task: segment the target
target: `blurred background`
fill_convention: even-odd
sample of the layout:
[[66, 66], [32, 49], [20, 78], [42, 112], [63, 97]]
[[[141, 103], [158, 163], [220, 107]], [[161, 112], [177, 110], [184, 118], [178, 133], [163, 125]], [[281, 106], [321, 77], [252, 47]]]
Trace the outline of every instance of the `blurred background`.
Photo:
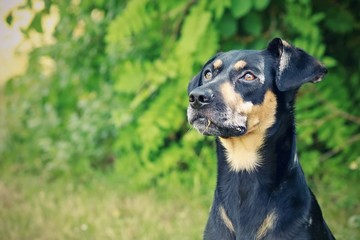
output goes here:
[[0, 47], [0, 239], [201, 239], [212, 199], [216, 177], [214, 138], [201, 136], [186, 123], [187, 83], [207, 60], [218, 51], [248, 48], [262, 50], [273, 37], [281, 37], [320, 59], [329, 68], [329, 73], [321, 83], [306, 85], [300, 90], [297, 103], [297, 130], [299, 155], [310, 186], [317, 196], [328, 224], [337, 238], [354, 240], [360, 238], [360, 107], [360, 13], [360, 2], [353, 0], [284, 0], [180, 0], [176, 1], [160, 0], [65, 0], [0, 0]]

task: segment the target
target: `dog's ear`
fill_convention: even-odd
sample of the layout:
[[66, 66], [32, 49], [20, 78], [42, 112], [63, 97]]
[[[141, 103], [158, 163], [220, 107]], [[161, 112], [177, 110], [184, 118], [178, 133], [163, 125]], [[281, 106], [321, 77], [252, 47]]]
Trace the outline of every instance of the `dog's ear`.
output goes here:
[[267, 49], [277, 60], [277, 67], [276, 78], [275, 82], [277, 87], [280, 91], [286, 91], [295, 89], [299, 88], [303, 84], [309, 82], [315, 83], [321, 81], [324, 76], [327, 72], [327, 69], [317, 60], [313, 57], [308, 54], [301, 49], [291, 46], [288, 42], [284, 41], [279, 38], [275, 38], [268, 45]]
[[188, 94], [194, 89], [200, 85], [200, 80], [201, 72], [198, 73], [198, 74], [194, 76], [188, 85]]

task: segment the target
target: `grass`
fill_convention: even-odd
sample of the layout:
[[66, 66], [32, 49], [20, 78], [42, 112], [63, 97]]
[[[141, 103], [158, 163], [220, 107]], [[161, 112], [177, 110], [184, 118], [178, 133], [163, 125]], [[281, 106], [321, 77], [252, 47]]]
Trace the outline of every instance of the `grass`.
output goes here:
[[75, 179], [64, 180], [49, 182], [35, 176], [20, 175], [11, 177], [0, 176], [0, 239], [14, 240], [25, 239], [88, 239], [200, 239], [207, 216], [208, 208], [202, 203], [191, 196], [184, 197], [177, 193], [173, 194], [160, 193], [153, 190], [148, 190], [136, 193], [131, 193], [125, 190], [121, 183], [107, 181], [102, 178], [96, 178], [79, 181]]
[[[160, 240], [165, 239], [201, 239], [204, 226], [207, 218], [212, 196], [212, 191], [205, 195], [178, 188], [164, 189], [130, 190], [130, 184], [110, 175], [79, 176], [63, 177], [56, 180], [50, 180], [40, 175], [17, 173], [1, 170], [0, 177], [0, 239], [9, 240], [36, 239], [40, 240], [87, 239], [119, 239], [123, 240], [144, 239]], [[351, 240], [359, 239], [359, 225], [349, 227], [349, 216], [359, 216], [356, 208], [354, 213], [333, 204], [330, 194], [325, 187], [316, 189], [319, 201], [323, 209], [326, 220], [338, 239]]]

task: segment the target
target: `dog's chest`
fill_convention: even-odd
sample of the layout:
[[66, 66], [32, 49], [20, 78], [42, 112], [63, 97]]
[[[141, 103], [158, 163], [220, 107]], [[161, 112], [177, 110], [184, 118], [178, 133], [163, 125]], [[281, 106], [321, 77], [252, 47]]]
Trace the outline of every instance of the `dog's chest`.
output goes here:
[[[254, 179], [250, 176], [233, 176], [227, 179], [227, 184], [221, 186], [218, 200], [219, 204], [223, 207], [226, 219], [222, 215], [222, 219], [228, 226], [232, 226], [232, 230], [236, 236], [236, 240], [261, 239], [292, 239], [293, 235], [284, 234], [287, 232], [292, 234], [296, 233], [296, 239], [308, 239], [307, 233], [302, 230], [302, 224], [294, 223], [294, 219], [291, 215], [297, 216], [302, 214], [301, 211], [304, 207], [304, 202], [298, 198], [289, 195], [281, 189], [275, 192], [269, 192], [270, 187], [262, 185], [258, 180]], [[291, 232], [286, 230], [292, 229]]]
[[222, 186], [219, 193], [219, 201], [224, 208], [228, 218], [232, 225], [235, 233], [241, 233], [241, 239], [256, 239], [256, 235], [258, 235], [258, 239], [266, 233], [271, 231], [275, 227], [275, 223], [277, 218], [277, 211], [271, 202], [269, 202], [269, 196], [255, 180], [253, 180], [246, 175], [247, 179], [242, 179], [242, 177], [232, 175], [231, 179], [227, 179], [227, 184]]

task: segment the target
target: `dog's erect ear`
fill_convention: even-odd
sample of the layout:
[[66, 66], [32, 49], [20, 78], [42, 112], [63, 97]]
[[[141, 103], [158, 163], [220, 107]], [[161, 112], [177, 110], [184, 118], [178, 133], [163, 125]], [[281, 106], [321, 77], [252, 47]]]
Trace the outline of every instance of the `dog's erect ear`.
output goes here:
[[194, 76], [188, 85], [188, 93], [189, 95], [191, 91], [196, 88], [200, 85], [200, 78], [201, 72], [198, 73], [198, 74]]
[[275, 38], [268, 45], [267, 49], [277, 60], [276, 87], [281, 91], [286, 91], [296, 89], [300, 87], [303, 83], [311, 82], [315, 83], [321, 81], [324, 76], [327, 72], [327, 69], [317, 60], [302, 50], [298, 48], [291, 46], [288, 42], [284, 41], [279, 38]]

